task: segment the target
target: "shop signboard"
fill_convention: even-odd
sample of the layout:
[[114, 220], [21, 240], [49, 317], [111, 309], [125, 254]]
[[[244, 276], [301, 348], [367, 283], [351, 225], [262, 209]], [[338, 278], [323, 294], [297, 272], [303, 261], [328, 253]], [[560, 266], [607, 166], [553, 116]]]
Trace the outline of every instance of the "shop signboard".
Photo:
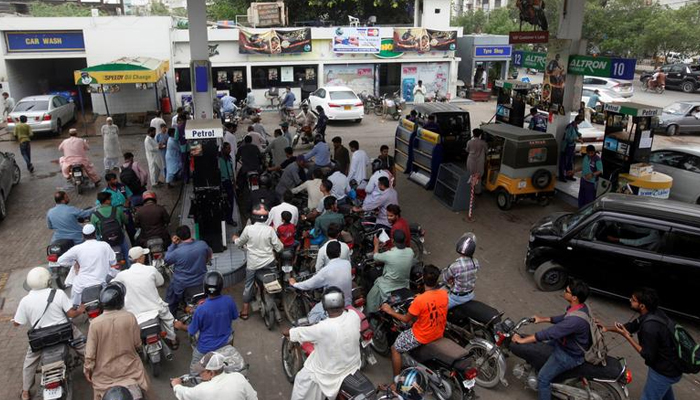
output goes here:
[[512, 46], [508, 45], [499, 45], [495, 46], [474, 46], [474, 58], [510, 58], [512, 51]]
[[381, 50], [381, 38], [379, 28], [374, 27], [366, 28], [344, 27], [338, 27], [335, 31], [333, 46], [333, 52], [338, 53], [379, 53]]
[[627, 106], [623, 104], [607, 103], [604, 106], [604, 111], [610, 111], [615, 113], [627, 115], [637, 117], [649, 117], [658, 116], [662, 111], [662, 109], [654, 107], [648, 106], [648, 108], [640, 107]]
[[521, 32], [519, 31], [509, 32], [509, 43], [512, 44], [535, 43], [547, 43], [549, 40], [549, 32], [545, 30], [543, 31], [525, 31]]
[[285, 29], [269, 29], [265, 30], [257, 29], [247, 29], [239, 28], [239, 54], [280, 54], [303, 53], [311, 52], [312, 48], [311, 35], [311, 28], [305, 28], [289, 30]]
[[82, 31], [4, 31], [7, 53], [49, 52], [69, 52], [84, 51], [85, 47], [83, 35]]
[[403, 52], [395, 51], [394, 47], [394, 43], [393, 39], [382, 39], [381, 42], [380, 52], [374, 55], [379, 58], [397, 58], [403, 55]]
[[268, 26], [278, 26], [283, 25], [282, 13], [284, 12], [284, 5], [280, 6], [280, 4], [275, 2], [255, 2], [251, 4], [253, 15], [257, 17], [257, 21], [255, 21], [255, 26], [265, 27]]
[[452, 51], [456, 50], [457, 31], [449, 31], [435, 30], [420, 28], [394, 28], [393, 38], [395, 51], [414, 52], [447, 51]]
[[[573, 75], [579, 75], [594, 76], [627, 80], [633, 80], [636, 63], [635, 59], [600, 57], [574, 55], [569, 58], [569, 72]], [[518, 67], [536, 69], [544, 72], [547, 53], [541, 53], [521, 51], [516, 51], [513, 55], [513, 64]]]

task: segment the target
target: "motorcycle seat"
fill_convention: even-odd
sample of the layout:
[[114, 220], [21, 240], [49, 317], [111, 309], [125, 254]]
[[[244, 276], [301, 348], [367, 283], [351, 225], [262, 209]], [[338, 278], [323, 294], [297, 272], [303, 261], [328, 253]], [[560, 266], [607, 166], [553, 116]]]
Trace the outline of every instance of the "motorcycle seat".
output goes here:
[[[158, 319], [157, 314], [155, 318], [152, 317], [147, 319], [143, 318], [138, 318], [137, 316], [137, 321], [139, 325], [140, 328], [142, 329], [153, 326], [159, 326], [160, 322], [159, 317]], [[140, 314], [139, 317], [141, 316]]]
[[89, 303], [94, 302], [99, 300], [99, 296], [103, 286], [100, 284], [84, 288], [81, 294], [81, 302], [86, 304]]
[[46, 366], [55, 363], [64, 361], [69, 349], [67, 343], [61, 343], [42, 349], [41, 359], [42, 365]]
[[407, 300], [415, 296], [410, 289], [406, 288], [402, 288], [390, 292], [389, 297], [387, 301], [390, 305], [393, 305]]
[[620, 360], [609, 355], [606, 360], [606, 365], [594, 365], [587, 362], [569, 371], [568, 371], [557, 377], [557, 380], [562, 380], [580, 377], [585, 377], [589, 379], [612, 380], [616, 380], [622, 374], [622, 366]]
[[411, 235], [418, 234], [420, 234], [421, 230], [421, 228], [420, 224], [416, 223], [410, 223], [409, 226], [410, 231]]
[[494, 308], [486, 304], [476, 300], [472, 300], [464, 304], [455, 307], [448, 311], [448, 320], [461, 326], [467, 319], [471, 319], [483, 325], [500, 322], [500, 312]]
[[358, 369], [356, 372], [350, 375], [346, 376], [341, 385], [340, 392], [346, 395], [347, 398], [354, 398], [359, 395], [369, 396], [375, 393], [375, 388], [371, 381]]
[[458, 360], [468, 355], [467, 351], [452, 340], [443, 337], [435, 341], [418, 347], [410, 352], [411, 356], [421, 363], [430, 360], [436, 360], [446, 365], [451, 366]]

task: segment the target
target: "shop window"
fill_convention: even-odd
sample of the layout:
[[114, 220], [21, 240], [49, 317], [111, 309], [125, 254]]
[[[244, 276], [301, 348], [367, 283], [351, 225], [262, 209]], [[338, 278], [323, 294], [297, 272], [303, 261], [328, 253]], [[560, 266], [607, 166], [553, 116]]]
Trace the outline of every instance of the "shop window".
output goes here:
[[192, 91], [191, 85], [190, 72], [190, 68], [176, 68], [175, 72], [176, 92], [188, 92]]
[[316, 66], [310, 65], [281, 67], [273, 66], [255, 66], [251, 68], [252, 76], [252, 83], [253, 89], [268, 89], [272, 87], [303, 87], [301, 88], [313, 87], [314, 91], [317, 84], [317, 71]]

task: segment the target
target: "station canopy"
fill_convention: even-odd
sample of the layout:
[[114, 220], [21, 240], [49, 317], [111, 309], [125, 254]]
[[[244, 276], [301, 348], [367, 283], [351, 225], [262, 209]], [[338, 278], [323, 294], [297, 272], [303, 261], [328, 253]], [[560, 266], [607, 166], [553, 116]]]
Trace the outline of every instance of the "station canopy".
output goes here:
[[165, 75], [169, 68], [169, 61], [145, 57], [123, 57], [109, 63], [97, 65], [74, 71], [74, 80], [76, 85], [105, 84], [156, 83]]

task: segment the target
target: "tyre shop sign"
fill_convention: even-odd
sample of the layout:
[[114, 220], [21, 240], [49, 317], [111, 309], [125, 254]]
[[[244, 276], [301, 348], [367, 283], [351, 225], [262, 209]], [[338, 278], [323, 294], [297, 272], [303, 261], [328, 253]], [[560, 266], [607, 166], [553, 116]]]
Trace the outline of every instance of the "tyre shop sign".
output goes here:
[[83, 35], [82, 31], [6, 31], [4, 33], [7, 51], [9, 53], [46, 52], [69, 52], [84, 51], [85, 47]]

